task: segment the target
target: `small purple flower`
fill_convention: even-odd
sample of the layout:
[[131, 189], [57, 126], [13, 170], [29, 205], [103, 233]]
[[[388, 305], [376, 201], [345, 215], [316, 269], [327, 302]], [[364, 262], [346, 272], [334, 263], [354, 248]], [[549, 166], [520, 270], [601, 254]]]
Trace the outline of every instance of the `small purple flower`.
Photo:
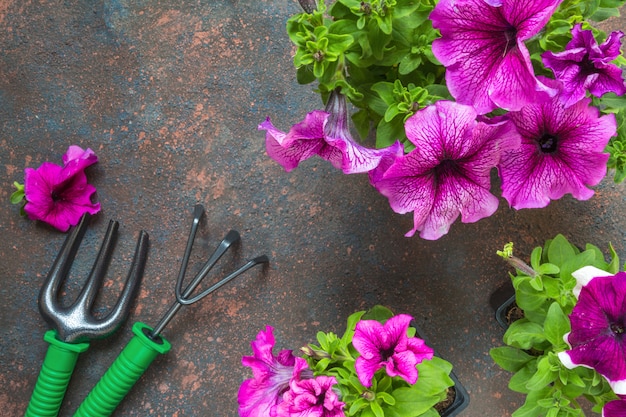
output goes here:
[[475, 222], [494, 213], [498, 206], [498, 198], [490, 193], [490, 170], [498, 165], [503, 150], [519, 147], [520, 138], [513, 125], [509, 121], [490, 122], [476, 121], [477, 113], [472, 107], [448, 101], [440, 101], [417, 112], [404, 124], [408, 139], [416, 146], [409, 154], [397, 158], [385, 171], [375, 170], [370, 173], [370, 180], [380, 193], [387, 197], [393, 210], [401, 214], [414, 211], [414, 227], [405, 235], [410, 237], [418, 230], [423, 239], [437, 239], [447, 233], [451, 224], [461, 215], [463, 223]]
[[524, 42], [538, 33], [548, 21], [562, 0], [440, 0], [430, 15], [434, 28], [439, 29], [442, 37], [433, 41], [432, 50], [435, 56], [446, 68], [446, 83], [451, 94], [459, 103], [473, 105], [480, 114], [485, 114], [498, 107], [508, 110], [518, 110], [525, 105], [534, 101], [539, 91], [553, 95], [555, 91], [541, 82], [535, 77], [529, 54]]
[[243, 356], [242, 365], [251, 367], [253, 372], [253, 378], [244, 381], [241, 385], [238, 393], [239, 413], [240, 417], [266, 417], [275, 415], [275, 408], [282, 400], [283, 393], [288, 390], [290, 381], [294, 378], [299, 378], [301, 373], [311, 373], [305, 360], [294, 356], [291, 350], [283, 350], [275, 357], [272, 351], [275, 343], [272, 326], [267, 326], [265, 331], [259, 331], [256, 340], [251, 342], [254, 356]]
[[626, 397], [620, 397], [620, 399], [611, 401], [605, 404], [602, 410], [602, 417], [626, 417]]
[[412, 316], [401, 314], [392, 317], [386, 321], [384, 325], [374, 320], [362, 320], [357, 323], [352, 343], [354, 347], [360, 354], [355, 363], [356, 373], [363, 387], [370, 387], [375, 373], [380, 369], [385, 368], [387, 375], [392, 377], [399, 376], [412, 385], [418, 380], [418, 372], [416, 366], [424, 360], [433, 358], [433, 350], [425, 345], [424, 341], [416, 337], [408, 337], [407, 332]]
[[563, 90], [560, 97], [566, 107], [570, 106], [585, 97], [587, 89], [594, 96], [599, 97], [608, 92], [613, 92], [619, 96], [626, 94], [626, 85], [622, 76], [622, 69], [610, 62], [620, 55], [620, 40], [624, 35], [622, 31], [612, 32], [603, 44], [598, 45], [591, 30], [582, 30], [582, 24], [577, 24], [572, 30], [572, 39], [566, 46], [564, 51], [555, 53], [551, 51], [547, 51], [542, 54], [542, 59], [545, 66], [553, 71], [557, 80], [563, 83]]
[[563, 337], [572, 349], [557, 354], [559, 358], [565, 367], [571, 369], [577, 366], [592, 368], [606, 378], [614, 392], [619, 395], [626, 395], [626, 272], [620, 272], [615, 275], [607, 276], [607, 272], [588, 266], [572, 273], [578, 282], [580, 289], [577, 302], [570, 315], [571, 331]]
[[337, 383], [335, 377], [323, 376], [319, 376], [312, 379], [299, 380], [293, 379], [290, 384], [290, 390], [284, 393], [283, 398], [283, 402], [278, 405], [276, 411], [276, 417], [342, 417], [345, 415], [343, 411], [344, 403], [340, 401], [338, 395], [332, 389]]
[[96, 191], [95, 187], [87, 183], [85, 169], [97, 162], [98, 158], [91, 149], [84, 150], [78, 146], [72, 145], [63, 157], [64, 167], [48, 162], [43, 162], [38, 169], [26, 168], [24, 190], [26, 202], [24, 210], [30, 219], [43, 221], [64, 232], [78, 223], [84, 213], [95, 214], [100, 211], [100, 203], [92, 203], [91, 198]]
[[293, 126], [287, 134], [276, 129], [268, 117], [258, 128], [266, 131], [266, 149], [269, 156], [281, 165], [288, 172], [297, 167], [299, 163], [316, 155], [330, 162], [334, 167], [342, 170], [346, 174], [367, 172], [377, 167], [381, 159], [390, 155], [400, 155], [404, 152], [401, 143], [397, 142], [388, 148], [380, 149], [371, 149], [358, 144], [352, 137], [349, 131], [345, 96], [333, 90], [328, 100], [326, 111], [316, 110], [308, 113], [303, 121]]
[[616, 121], [613, 114], [600, 117], [598, 109], [590, 105], [590, 99], [584, 99], [566, 109], [557, 96], [545, 102], [528, 105], [518, 112], [511, 112], [508, 116], [522, 136], [522, 144], [518, 149], [505, 152], [499, 167], [504, 198], [516, 209], [546, 207], [551, 200], [559, 199], [569, 192], [575, 198], [581, 200], [589, 199], [595, 192], [587, 187], [596, 185], [606, 176], [609, 154], [603, 152], [609, 140], [616, 132]]

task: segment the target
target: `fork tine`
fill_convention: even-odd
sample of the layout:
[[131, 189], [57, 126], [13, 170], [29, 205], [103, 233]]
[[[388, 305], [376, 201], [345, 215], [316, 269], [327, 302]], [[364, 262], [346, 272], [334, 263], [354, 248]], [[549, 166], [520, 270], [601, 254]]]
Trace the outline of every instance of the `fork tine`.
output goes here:
[[91, 271], [88, 278], [75, 303], [76, 306], [80, 306], [86, 312], [90, 311], [95, 301], [97, 293], [105, 276], [115, 244], [115, 240], [119, 225], [117, 221], [110, 220], [106, 233]]
[[47, 322], [56, 326], [54, 318], [56, 314], [55, 312], [59, 307], [57, 304], [57, 295], [62, 283], [67, 276], [76, 254], [90, 222], [90, 216], [84, 213], [79, 223], [68, 235], [43, 284], [39, 296], [39, 309], [41, 314]]
[[109, 314], [100, 321], [99, 325], [107, 334], [118, 328], [128, 315], [133, 301], [141, 283], [147, 258], [149, 246], [149, 234], [142, 230], [139, 236], [130, 270], [123, 289], [115, 305]]

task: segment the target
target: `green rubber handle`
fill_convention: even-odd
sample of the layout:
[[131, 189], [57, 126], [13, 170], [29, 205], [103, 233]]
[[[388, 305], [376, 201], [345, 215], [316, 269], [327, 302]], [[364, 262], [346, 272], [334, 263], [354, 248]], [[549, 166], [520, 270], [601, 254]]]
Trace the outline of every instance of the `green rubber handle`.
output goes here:
[[25, 414], [26, 417], [55, 417], [57, 416], [67, 389], [71, 376], [76, 364], [79, 354], [88, 349], [89, 343], [68, 343], [61, 341], [58, 337], [58, 333], [54, 330], [48, 330], [44, 336], [44, 340], [49, 343], [49, 346], [29, 404]]
[[148, 335], [153, 329], [140, 322], [134, 324], [133, 329], [134, 336], [85, 399], [75, 413], [73, 417], [103, 417], [110, 416], [115, 409], [149, 366], [158, 355], [167, 353], [171, 348], [171, 343], [159, 336], [156, 340], [152, 340]]

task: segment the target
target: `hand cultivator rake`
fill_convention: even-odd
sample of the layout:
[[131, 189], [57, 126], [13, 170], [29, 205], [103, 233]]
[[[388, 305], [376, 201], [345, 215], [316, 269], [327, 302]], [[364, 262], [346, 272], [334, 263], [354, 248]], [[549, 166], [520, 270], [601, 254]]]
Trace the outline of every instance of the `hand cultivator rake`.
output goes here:
[[91, 311], [111, 257], [118, 225], [114, 220], [110, 222], [98, 255], [86, 283], [74, 304], [67, 308], [58, 304], [58, 296], [62, 283], [68, 275], [75, 256], [86, 231], [90, 219], [89, 215], [84, 215], [79, 224], [68, 236], [50, 271], [40, 292], [39, 307], [41, 314], [53, 329], [45, 333], [44, 339], [49, 345], [35, 388], [25, 415], [29, 417], [44, 417], [57, 415], [79, 355], [89, 348], [89, 341], [109, 336], [119, 328], [128, 315], [133, 300], [139, 287], [147, 257], [149, 241], [148, 234], [142, 231], [139, 236], [131, 269], [122, 292], [114, 308], [103, 318], [96, 318]]

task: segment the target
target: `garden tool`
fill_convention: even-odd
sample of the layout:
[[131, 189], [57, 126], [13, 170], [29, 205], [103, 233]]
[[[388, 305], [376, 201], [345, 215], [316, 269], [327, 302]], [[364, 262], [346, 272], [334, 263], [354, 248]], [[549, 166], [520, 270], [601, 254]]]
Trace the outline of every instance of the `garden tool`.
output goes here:
[[141, 281], [146, 261], [149, 241], [148, 234], [142, 231], [138, 239], [130, 271], [123, 289], [113, 309], [105, 317], [97, 318], [91, 312], [98, 290], [103, 280], [113, 250], [118, 223], [110, 220], [106, 234], [87, 281], [74, 304], [68, 307], [64, 307], [58, 304], [58, 295], [62, 284], [69, 272], [90, 220], [86, 213], [67, 237], [40, 291], [39, 300], [39, 308], [42, 315], [53, 329], [45, 333], [44, 340], [50, 343], [26, 413], [27, 417], [49, 417], [57, 416], [79, 354], [85, 351], [89, 346], [89, 341], [109, 336], [121, 325], [128, 315], [131, 305]]
[[228, 233], [208, 260], [187, 287], [183, 291], [182, 286], [193, 244], [200, 220], [204, 212], [204, 208], [200, 205], [196, 205], [192, 225], [175, 287], [175, 301], [153, 329], [140, 321], [134, 324], [133, 329], [134, 336], [122, 351], [114, 362], [91, 391], [75, 413], [73, 417], [105, 417], [110, 415], [159, 354], [166, 354], [171, 348], [171, 344], [160, 334], [183, 305], [193, 304], [256, 265], [270, 262], [268, 257], [264, 255], [254, 258], [207, 289], [192, 297], [191, 295], [201, 282], [231, 245], [240, 239], [239, 233], [233, 230]]

